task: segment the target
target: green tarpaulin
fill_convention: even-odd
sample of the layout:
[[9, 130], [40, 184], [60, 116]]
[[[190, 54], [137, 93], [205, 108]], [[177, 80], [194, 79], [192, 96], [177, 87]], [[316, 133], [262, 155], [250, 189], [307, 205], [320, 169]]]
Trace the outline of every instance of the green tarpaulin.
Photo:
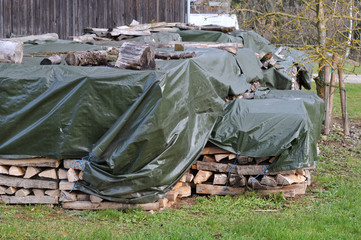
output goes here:
[[[260, 64], [251, 48], [239, 49], [237, 56], [223, 50], [211, 49], [193, 49], [197, 54], [196, 58], [167, 61], [157, 61], [156, 71], [135, 71], [104, 67], [36, 66], [36, 61], [25, 59], [25, 65], [0, 64], [0, 158], [17, 158], [46, 156], [59, 159], [88, 157], [90, 163], [85, 165], [84, 178], [79, 187], [82, 191], [100, 196], [108, 200], [133, 203], [151, 202], [165, 195], [177, 182], [197, 158], [209, 139], [221, 147], [234, 152], [240, 152], [251, 156], [280, 155], [273, 169], [290, 169], [311, 166], [315, 158], [315, 145], [319, 136], [323, 104], [313, 93], [302, 91], [259, 91], [255, 100], [236, 100], [226, 104], [225, 99], [229, 94], [236, 95], [245, 92], [253, 81], [259, 81], [267, 86], [264, 71], [260, 69]], [[285, 77], [272, 79], [282, 89], [289, 89], [290, 77], [284, 73]], [[39, 42], [37, 46], [46, 48], [57, 43]], [[34, 44], [26, 47], [40, 53], [42, 48], [34, 49]], [[69, 47], [74, 52], [74, 44], [69, 42]], [[60, 46], [66, 52], [66, 46]], [[77, 46], [82, 48], [87, 44]]]

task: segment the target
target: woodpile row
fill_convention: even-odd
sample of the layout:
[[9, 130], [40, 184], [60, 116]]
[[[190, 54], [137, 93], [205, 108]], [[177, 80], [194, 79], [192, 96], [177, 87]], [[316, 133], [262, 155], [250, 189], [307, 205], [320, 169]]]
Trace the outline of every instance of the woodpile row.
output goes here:
[[237, 155], [208, 144], [204, 149], [200, 157], [166, 196], [154, 203], [140, 204], [127, 204], [107, 201], [95, 196], [83, 193], [77, 189], [75, 185], [78, 180], [82, 180], [84, 166], [77, 160], [68, 159], [62, 160], [57, 160], [46, 158], [22, 159], [14, 160], [0, 159], [0, 201], [9, 204], [62, 204], [63, 208], [72, 209], [122, 209], [141, 208], [145, 210], [157, 210], [171, 207], [178, 199], [189, 197], [193, 194], [202, 195], [238, 195], [248, 191], [256, 191], [265, 195], [272, 193], [281, 193], [286, 197], [294, 197], [300, 194], [305, 194], [306, 188], [311, 182], [309, 169], [301, 169], [269, 173], [265, 171], [277, 157], [256, 158]]

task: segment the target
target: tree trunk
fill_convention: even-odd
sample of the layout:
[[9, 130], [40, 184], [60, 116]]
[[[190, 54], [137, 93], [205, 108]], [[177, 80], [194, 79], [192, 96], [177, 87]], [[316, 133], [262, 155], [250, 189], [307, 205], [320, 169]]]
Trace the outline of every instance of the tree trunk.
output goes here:
[[146, 44], [138, 44], [129, 42], [125, 42], [120, 48], [118, 58], [116, 62], [115, 67], [124, 69], [147, 70], [155, 70], [155, 55], [154, 51], [152, 47]]
[[83, 66], [92, 65], [90, 66], [106, 65], [107, 63], [107, 55], [106, 51], [102, 50], [98, 51], [93, 51], [81, 52], [71, 53], [67, 55], [65, 59], [68, 65], [79, 66]]
[[317, 95], [323, 99], [324, 99], [325, 86], [324, 82], [325, 80], [324, 78], [325, 74], [324, 70], [326, 55], [326, 24], [324, 8], [324, 2], [323, 0], [319, 0], [317, 6], [317, 18], [318, 46], [316, 50], [322, 60], [319, 63], [319, 69], [318, 80], [315, 81], [317, 86]]
[[11, 63], [16, 63], [21, 64], [23, 59], [23, 52], [24, 46], [22, 42], [16, 41], [0, 41], [0, 62]]
[[347, 106], [346, 91], [345, 87], [344, 80], [343, 70], [341, 69], [338, 70], [339, 79], [340, 95], [341, 103], [342, 117], [343, 121], [344, 133], [345, 135], [349, 135], [349, 126], [348, 121]]

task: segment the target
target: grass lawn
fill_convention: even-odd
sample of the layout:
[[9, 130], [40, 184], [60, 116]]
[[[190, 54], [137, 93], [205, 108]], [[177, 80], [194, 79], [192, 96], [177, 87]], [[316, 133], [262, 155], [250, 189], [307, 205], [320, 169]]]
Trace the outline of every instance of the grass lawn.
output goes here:
[[[352, 137], [344, 138], [338, 134], [339, 129], [335, 128], [330, 135], [320, 141], [321, 155], [318, 160], [317, 170], [312, 175], [312, 185], [305, 196], [294, 199], [285, 199], [279, 195], [272, 195], [266, 199], [254, 194], [250, 194], [234, 197], [197, 197], [193, 205], [184, 205], [179, 209], [167, 210], [153, 213], [149, 213], [139, 210], [120, 211], [114, 210], [90, 211], [68, 211], [58, 207], [52, 208], [45, 206], [14, 206], [0, 205], [0, 239], [153, 239], [318, 239], [360, 239], [361, 233], [361, 136], [361, 131], [356, 128]], [[361, 127], [361, 109], [356, 105], [361, 103], [359, 94], [361, 89], [361, 85], [347, 84], [350, 118], [360, 118], [351, 122], [355, 126]], [[334, 113], [337, 107], [336, 103]]]
[[[344, 66], [344, 74], [355, 74], [360, 75], [361, 73], [361, 64], [358, 62], [351, 60], [346, 60], [346, 62]], [[319, 67], [318, 63], [314, 63], [313, 69], [313, 73], [316, 74], [318, 73], [318, 67]]]

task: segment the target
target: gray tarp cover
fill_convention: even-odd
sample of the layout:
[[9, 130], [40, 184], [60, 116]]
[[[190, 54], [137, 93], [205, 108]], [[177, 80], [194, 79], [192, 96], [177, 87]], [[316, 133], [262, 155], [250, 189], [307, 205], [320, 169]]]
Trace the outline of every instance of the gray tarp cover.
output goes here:
[[[25, 59], [25, 65], [0, 64], [0, 158], [17, 158], [46, 156], [59, 159], [68, 158], [80, 158], [89, 154], [90, 165], [85, 166], [84, 181], [80, 182], [79, 190], [97, 195], [109, 200], [133, 203], [151, 202], [165, 195], [198, 157], [209, 138], [218, 145], [231, 151], [252, 156], [281, 155], [273, 169], [292, 169], [312, 165], [315, 158], [316, 144], [319, 135], [322, 116], [322, 102], [313, 93], [301, 91], [281, 91], [261, 92], [255, 100], [238, 100], [225, 104], [224, 98], [230, 94], [239, 94], [248, 89], [250, 81], [263, 80], [263, 74], [258, 61], [251, 49], [244, 48], [235, 56], [223, 50], [209, 49], [197, 50], [197, 57], [183, 60], [157, 61], [157, 71], [141, 71], [123, 70], [105, 67], [39, 66], [31, 59]], [[37, 43], [46, 49], [49, 43]], [[72, 51], [77, 46], [71, 45]]]

